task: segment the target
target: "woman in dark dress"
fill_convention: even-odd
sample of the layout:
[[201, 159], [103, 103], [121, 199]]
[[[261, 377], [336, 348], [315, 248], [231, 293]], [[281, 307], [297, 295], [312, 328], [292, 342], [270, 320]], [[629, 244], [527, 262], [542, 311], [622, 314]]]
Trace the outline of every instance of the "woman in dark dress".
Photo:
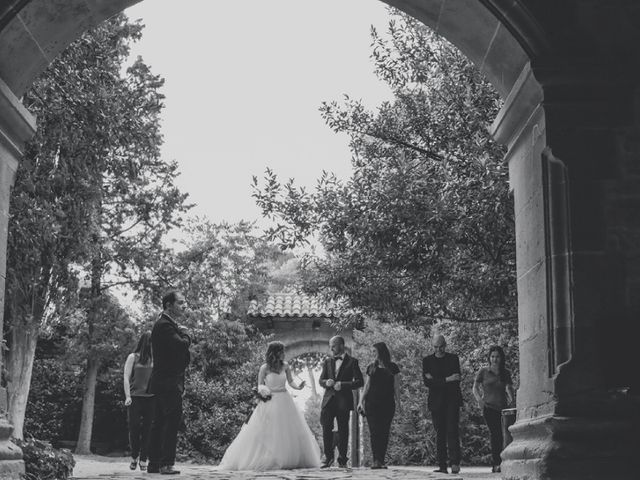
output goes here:
[[490, 433], [492, 456], [492, 472], [501, 472], [501, 453], [503, 444], [502, 421], [502, 409], [506, 408], [514, 401], [514, 393], [510, 371], [505, 368], [505, 352], [500, 346], [494, 346], [489, 349], [488, 361], [489, 365], [480, 369], [475, 379], [473, 387], [473, 393], [481, 409]]
[[153, 366], [151, 348], [151, 332], [144, 332], [138, 342], [135, 351], [128, 356], [125, 363], [123, 380], [125, 397], [125, 405], [127, 409], [128, 425], [132, 459], [129, 467], [134, 471], [139, 464], [140, 470], [145, 471], [147, 464], [151, 425], [153, 416], [154, 400], [152, 394], [146, 393]]
[[369, 426], [374, 469], [386, 468], [385, 459], [392, 420], [396, 410], [401, 408], [399, 400], [399, 392], [400, 382], [398, 366], [392, 362], [389, 350], [384, 342], [380, 342], [373, 345], [377, 359], [367, 367], [365, 384], [358, 408], [359, 412], [366, 417]]

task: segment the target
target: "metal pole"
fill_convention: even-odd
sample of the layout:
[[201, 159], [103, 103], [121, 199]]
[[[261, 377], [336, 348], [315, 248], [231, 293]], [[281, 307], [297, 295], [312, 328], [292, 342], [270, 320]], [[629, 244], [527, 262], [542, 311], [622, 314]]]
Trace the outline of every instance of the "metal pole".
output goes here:
[[[359, 415], [355, 407], [351, 413], [350, 432], [351, 461], [352, 467], [360, 467], [360, 440]], [[354, 406], [357, 406], [359, 402], [359, 390], [353, 390]]]

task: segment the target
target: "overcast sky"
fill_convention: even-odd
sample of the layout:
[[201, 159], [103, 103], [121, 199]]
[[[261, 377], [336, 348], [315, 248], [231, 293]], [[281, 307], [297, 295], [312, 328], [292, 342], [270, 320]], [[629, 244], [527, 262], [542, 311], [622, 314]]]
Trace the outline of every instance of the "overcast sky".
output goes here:
[[374, 77], [370, 52], [370, 25], [385, 29], [388, 16], [385, 5], [377, 0], [181, 0], [179, 10], [174, 0], [147, 0], [125, 11], [131, 19], [141, 19], [146, 26], [142, 41], [133, 47], [132, 54], [142, 56], [155, 72], [165, 77], [166, 107], [163, 114], [164, 157], [179, 162], [181, 173], [178, 183], [197, 206], [194, 213], [207, 216], [214, 222], [258, 219], [259, 211], [252, 200], [250, 184], [252, 175], [261, 176], [267, 165], [284, 178], [294, 177], [302, 184], [312, 187], [324, 168], [346, 178], [350, 171], [350, 156], [345, 135], [334, 134], [324, 123], [318, 111], [321, 101], [339, 100], [345, 93], [374, 106], [390, 96], [388, 88]]

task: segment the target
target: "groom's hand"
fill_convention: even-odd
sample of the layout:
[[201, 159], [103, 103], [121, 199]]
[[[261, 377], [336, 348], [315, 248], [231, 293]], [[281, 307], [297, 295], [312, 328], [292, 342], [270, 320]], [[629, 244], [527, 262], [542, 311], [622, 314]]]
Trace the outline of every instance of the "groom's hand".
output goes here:
[[340, 391], [341, 389], [341, 382], [335, 382], [334, 387], [334, 388], [336, 391]]
[[329, 388], [333, 387], [335, 383], [336, 382], [332, 379], [328, 379], [327, 381], [326, 379], [326, 386]]

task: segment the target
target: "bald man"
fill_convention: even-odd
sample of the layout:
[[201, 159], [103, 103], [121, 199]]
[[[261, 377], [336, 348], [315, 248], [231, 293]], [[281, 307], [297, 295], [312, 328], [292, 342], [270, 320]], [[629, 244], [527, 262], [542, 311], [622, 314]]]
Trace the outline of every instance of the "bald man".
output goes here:
[[439, 467], [435, 472], [448, 473], [447, 467], [450, 462], [452, 473], [459, 473], [461, 455], [459, 433], [459, 413], [462, 402], [462, 396], [460, 386], [461, 375], [458, 355], [446, 352], [446, 341], [443, 335], [435, 335], [432, 340], [432, 344], [434, 353], [423, 358], [422, 364], [424, 385], [429, 389], [428, 402], [428, 407], [431, 413], [433, 425], [436, 432], [437, 459]]

